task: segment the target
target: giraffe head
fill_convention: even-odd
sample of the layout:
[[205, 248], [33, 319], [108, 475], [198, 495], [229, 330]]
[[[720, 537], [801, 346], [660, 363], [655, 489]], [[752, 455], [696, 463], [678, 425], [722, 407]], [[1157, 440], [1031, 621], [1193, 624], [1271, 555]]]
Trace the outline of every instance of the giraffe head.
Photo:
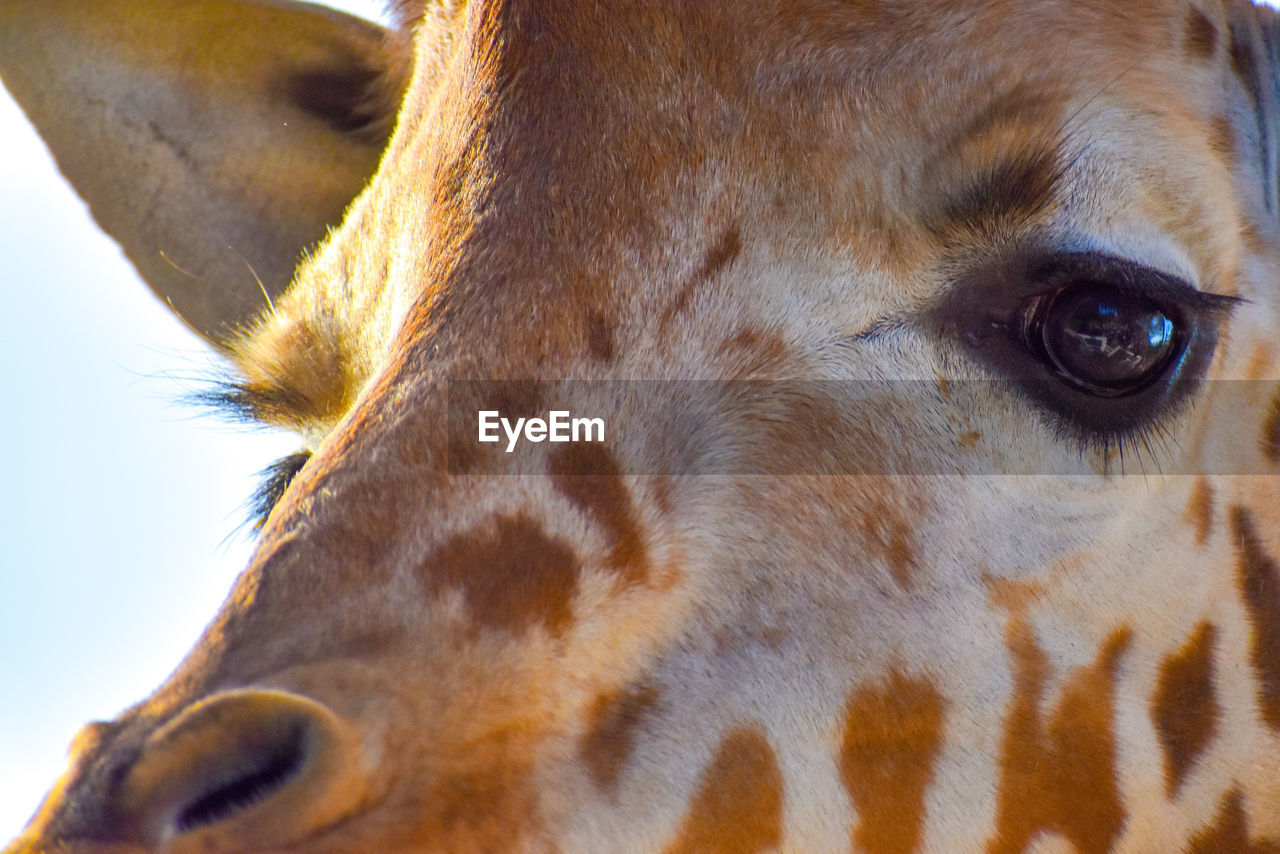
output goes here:
[[[78, 736], [68, 770], [10, 852], [574, 852], [1271, 850], [1280, 838], [1280, 323], [1278, 20], [1242, 2], [831, 2], [827, 0], [679, 3], [518, 0], [399, 4], [397, 32], [286, 2], [2, 0], [0, 71], [102, 223], [181, 317], [227, 354], [243, 377], [224, 397], [263, 420], [298, 431], [308, 451], [280, 465], [253, 560], [197, 646], [152, 697]], [[490, 426], [560, 412], [600, 421], [600, 433], [561, 443]]]

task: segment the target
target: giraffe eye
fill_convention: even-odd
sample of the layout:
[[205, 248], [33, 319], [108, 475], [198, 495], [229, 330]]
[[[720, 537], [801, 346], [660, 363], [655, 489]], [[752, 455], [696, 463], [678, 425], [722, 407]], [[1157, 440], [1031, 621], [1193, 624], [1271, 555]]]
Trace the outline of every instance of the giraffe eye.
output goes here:
[[1022, 339], [1062, 380], [1094, 396], [1112, 398], [1135, 393], [1160, 378], [1184, 351], [1187, 338], [1178, 308], [1106, 283], [1089, 281], [1072, 283], [1051, 293], [1032, 296], [1022, 304]]
[[1162, 424], [1189, 402], [1211, 364], [1219, 326], [1238, 299], [1201, 290], [1177, 276], [1121, 257], [1098, 252], [1058, 252], [1029, 247], [962, 275], [935, 311], [943, 334], [957, 341], [1038, 410], [1059, 437], [1086, 447], [1118, 448]]

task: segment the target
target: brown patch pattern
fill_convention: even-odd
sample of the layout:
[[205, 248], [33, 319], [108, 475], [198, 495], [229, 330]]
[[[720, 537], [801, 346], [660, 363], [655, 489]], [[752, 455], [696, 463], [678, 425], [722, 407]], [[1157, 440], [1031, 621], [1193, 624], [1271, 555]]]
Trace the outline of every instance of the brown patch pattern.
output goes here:
[[1212, 59], [1216, 52], [1218, 36], [1218, 30], [1214, 23], [1199, 9], [1193, 6], [1189, 9], [1185, 24], [1185, 34], [1187, 51], [1193, 59], [1204, 61]]
[[519, 632], [539, 623], [556, 637], [562, 636], [572, 619], [572, 602], [577, 592], [580, 568], [576, 555], [566, 543], [547, 537], [540, 525], [523, 516], [499, 516], [490, 524], [452, 538], [435, 551], [419, 571], [433, 596], [450, 589], [462, 589], [473, 617], [484, 627]]
[[929, 681], [905, 678], [895, 670], [883, 688], [861, 688], [852, 695], [846, 708], [845, 727], [839, 762], [843, 781], [858, 812], [859, 821], [853, 835], [854, 849], [872, 854], [908, 854], [919, 844], [925, 817], [924, 794], [934, 777], [934, 766], [944, 741], [944, 700]]
[[1092, 665], [1075, 669], [1066, 680], [1052, 718], [1046, 720], [1040, 709], [1051, 666], [1028, 623], [1018, 619], [1010, 624], [1007, 642], [1012, 658], [1014, 684], [1001, 751], [996, 833], [987, 846], [991, 854], [1022, 852], [1040, 832], [1059, 833], [1082, 851], [1108, 851], [1122, 830], [1126, 816], [1115, 777], [1115, 739], [1113, 729], [1114, 682], [1119, 661], [1129, 643], [1129, 631], [1120, 629], [1110, 636]]
[[1230, 514], [1230, 523], [1239, 558], [1239, 582], [1252, 624], [1250, 657], [1258, 682], [1258, 697], [1264, 722], [1273, 729], [1280, 729], [1280, 570], [1275, 561], [1265, 550], [1255, 529], [1251, 512], [1241, 507], [1232, 507]]
[[780, 335], [752, 329], [743, 329], [721, 342], [716, 353], [725, 355], [737, 362], [732, 366], [734, 378], [745, 379], [761, 374], [765, 374], [768, 369], [777, 365], [783, 360], [787, 352], [786, 343]]
[[571, 443], [551, 456], [550, 469], [555, 486], [584, 514], [603, 529], [610, 542], [609, 566], [620, 574], [626, 584], [642, 584], [648, 579], [649, 563], [635, 504], [612, 455], [600, 445], [584, 443]]
[[882, 555], [895, 580], [902, 589], [909, 589], [916, 564], [913, 521], [900, 510], [886, 500], [877, 497], [870, 501], [862, 517], [862, 531], [869, 547], [875, 554]]
[[1244, 218], [1240, 226], [1240, 233], [1247, 249], [1254, 254], [1265, 254], [1271, 251], [1271, 244], [1269, 239], [1252, 219]]
[[983, 583], [991, 603], [1014, 615], [1023, 615], [1032, 604], [1045, 595], [1049, 588], [1046, 582], [1033, 579], [1026, 580], [997, 577], [984, 574]]
[[1230, 164], [1235, 160], [1235, 152], [1234, 131], [1230, 120], [1225, 116], [1216, 116], [1210, 122], [1210, 128], [1209, 143], [1214, 153], [1224, 162]]
[[483, 762], [476, 770], [446, 775], [435, 785], [421, 794], [422, 802], [412, 809], [419, 821], [405, 821], [389, 832], [403, 834], [399, 840], [383, 838], [377, 850], [407, 850], [421, 846], [423, 839], [429, 839], [443, 851], [501, 852], [523, 850], [528, 839], [537, 837], [542, 829], [537, 806], [537, 792], [533, 785], [528, 760], [503, 761], [489, 745], [477, 749]]
[[1187, 854], [1280, 854], [1280, 844], [1265, 840], [1251, 841], [1249, 837], [1243, 794], [1236, 788], [1223, 796], [1213, 824], [1202, 831], [1193, 838], [1187, 850]]
[[1272, 403], [1270, 414], [1267, 419], [1261, 443], [1263, 452], [1268, 460], [1272, 462], [1280, 462], [1280, 394]]
[[1197, 480], [1188, 501], [1184, 517], [1195, 525], [1195, 542], [1197, 546], [1203, 546], [1207, 541], [1212, 529], [1214, 501], [1214, 491], [1212, 486], [1205, 477], [1201, 476]]
[[599, 361], [606, 362], [612, 361], [616, 352], [616, 339], [617, 323], [599, 312], [590, 312], [586, 319], [586, 344], [588, 352]]
[[616, 791], [619, 776], [633, 749], [636, 736], [636, 729], [642, 719], [652, 711], [658, 700], [658, 692], [650, 685], [640, 685], [599, 697], [591, 710], [589, 728], [581, 743], [580, 755], [596, 785], [612, 794]]
[[[1253, 346], [1243, 374], [1244, 379], [1255, 382], [1262, 380], [1269, 370], [1273, 361], [1273, 354], [1274, 346], [1269, 342], [1256, 342]], [[1277, 405], [1277, 401], [1273, 401], [1273, 407]]]
[[1216, 639], [1216, 627], [1204, 621], [1178, 652], [1169, 656], [1162, 662], [1157, 685], [1152, 701], [1151, 715], [1164, 753], [1166, 790], [1171, 798], [1175, 796], [1192, 767], [1216, 734], [1220, 711], [1214, 684], [1214, 647]]
[[724, 739], [711, 763], [704, 771], [699, 789], [692, 800], [676, 838], [665, 850], [665, 854], [752, 854], [777, 848], [782, 841], [783, 778], [773, 750], [764, 735], [757, 729], [738, 729]]
[[674, 319], [687, 310], [696, 292], [707, 284], [740, 254], [742, 246], [738, 228], [734, 226], [725, 231], [708, 252], [703, 262], [682, 287], [670, 304], [665, 308], [659, 320], [659, 327], [665, 329]]

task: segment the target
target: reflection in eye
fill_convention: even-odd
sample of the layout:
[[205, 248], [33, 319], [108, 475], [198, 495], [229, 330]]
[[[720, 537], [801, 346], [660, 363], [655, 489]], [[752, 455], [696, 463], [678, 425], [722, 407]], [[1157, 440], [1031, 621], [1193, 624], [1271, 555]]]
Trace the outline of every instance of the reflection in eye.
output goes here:
[[1174, 319], [1176, 310], [1159, 305], [1156, 301], [1104, 283], [1086, 282], [1072, 284], [1047, 297], [1037, 296], [1029, 307], [1031, 314], [1025, 326], [1030, 338], [1028, 344], [1047, 357], [1060, 376], [1075, 385], [1098, 396], [1117, 397], [1137, 391], [1162, 375], [1183, 349], [1185, 336], [1180, 334]]

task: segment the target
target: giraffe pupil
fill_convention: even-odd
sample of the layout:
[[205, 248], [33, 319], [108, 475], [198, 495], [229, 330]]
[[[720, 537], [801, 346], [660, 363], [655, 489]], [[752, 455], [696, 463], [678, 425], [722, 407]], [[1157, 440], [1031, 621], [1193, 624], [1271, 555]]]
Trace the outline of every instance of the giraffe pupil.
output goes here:
[[1177, 356], [1182, 344], [1180, 332], [1171, 313], [1148, 298], [1104, 283], [1084, 282], [1067, 286], [1046, 299], [1037, 300], [1031, 323], [1038, 334], [1038, 349], [1061, 377], [1077, 387], [1100, 397], [1117, 397], [1137, 391], [1159, 377]]

